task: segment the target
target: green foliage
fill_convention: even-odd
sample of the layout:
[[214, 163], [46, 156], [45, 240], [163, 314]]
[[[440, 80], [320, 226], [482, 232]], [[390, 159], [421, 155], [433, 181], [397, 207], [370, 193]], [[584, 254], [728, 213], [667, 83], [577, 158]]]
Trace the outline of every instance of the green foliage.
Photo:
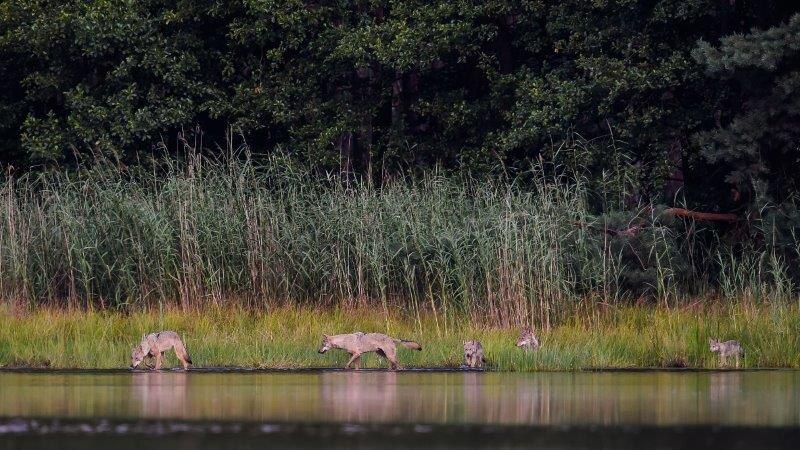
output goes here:
[[[664, 189], [666, 181], [680, 179], [680, 196], [714, 209], [727, 208], [718, 192], [728, 192], [724, 176], [706, 176], [720, 167], [734, 184], [786, 164], [792, 149], [795, 74], [792, 70], [796, 20], [784, 23], [797, 8], [778, 1], [759, 2], [703, 0], [545, 1], [301, 1], [240, 0], [199, 2], [151, 0], [54, 1], [4, 0], [0, 5], [0, 148], [3, 160], [26, 166], [47, 161], [73, 162], [74, 155], [89, 152], [133, 162], [175, 146], [153, 144], [172, 139], [182, 128], [204, 130], [204, 151], [213, 153], [231, 130], [244, 134], [259, 154], [283, 147], [319, 168], [367, 173], [376, 168], [391, 172], [400, 167], [462, 167], [473, 171], [524, 170], [532, 159], [556, 160], [553, 150], [577, 135], [586, 142], [614, 142], [614, 158], [599, 151], [581, 155], [590, 183], [606, 183], [623, 159], [636, 168], [624, 177], [640, 200], [673, 202], [676, 189]], [[746, 113], [737, 105], [734, 85], [747, 91]], [[766, 30], [738, 36], [755, 25]], [[715, 114], [727, 125], [716, 129]], [[722, 73], [730, 80], [723, 84], [715, 79]], [[689, 138], [700, 131], [697, 147]], [[702, 146], [704, 160], [693, 158]]]
[[797, 60], [800, 53], [800, 14], [791, 17], [788, 22], [765, 30], [756, 29], [745, 35], [735, 35], [723, 38], [717, 47], [702, 41], [695, 52], [695, 56], [713, 76], [720, 78], [724, 91], [720, 98], [742, 105], [720, 114], [715, 129], [698, 134], [698, 143], [701, 147], [701, 154], [709, 163], [726, 168], [726, 180], [742, 192], [753, 198], [757, 207], [778, 204], [791, 200], [800, 186], [796, 145], [800, 137], [800, 65]]
[[200, 17], [181, 23], [180, 15], [188, 14], [189, 4], [168, 2], [115, 0], [92, 2], [52, 2], [43, 0], [31, 2], [5, 2], [0, 16], [3, 32], [0, 38], [0, 53], [16, 54], [12, 77], [16, 76], [16, 89], [25, 91], [25, 99], [20, 105], [25, 118], [18, 130], [21, 146], [34, 158], [59, 159], [73, 151], [89, 149], [98, 153], [117, 153], [157, 138], [159, 132], [193, 122], [202, 110], [201, 105], [219, 89], [203, 75], [215, 58], [215, 51], [204, 46], [198, 34], [203, 34], [189, 25]]

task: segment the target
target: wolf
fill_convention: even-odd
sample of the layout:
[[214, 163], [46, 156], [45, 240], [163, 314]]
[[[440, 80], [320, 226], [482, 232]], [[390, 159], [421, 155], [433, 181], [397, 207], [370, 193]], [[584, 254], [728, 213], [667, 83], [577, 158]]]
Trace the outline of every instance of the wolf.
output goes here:
[[539, 348], [540, 344], [538, 339], [532, 330], [528, 328], [524, 328], [521, 332], [519, 338], [516, 343], [516, 346], [528, 350], [535, 350]]
[[[164, 352], [172, 348], [183, 366], [184, 370], [187, 370], [192, 361], [181, 338], [176, 332], [170, 331], [162, 331], [142, 336], [141, 342], [137, 346], [133, 347], [131, 354], [131, 364], [130, 368], [133, 369], [140, 365], [147, 357], [155, 358], [155, 370], [159, 370], [162, 364]], [[150, 367], [145, 363], [148, 368]]]
[[739, 368], [739, 364], [740, 356], [743, 355], [744, 351], [739, 342], [734, 340], [722, 342], [721, 341], [709, 338], [709, 347], [711, 352], [719, 353], [723, 365], [727, 364], [727, 357], [731, 356], [735, 357], [736, 368]]
[[476, 340], [470, 340], [468, 341], [464, 341], [463, 345], [465, 362], [463, 367], [472, 368], [482, 368], [485, 361], [483, 348], [480, 342]]
[[371, 352], [375, 352], [380, 356], [388, 360], [392, 370], [396, 370], [400, 368], [396, 355], [396, 344], [400, 344], [404, 347], [420, 351], [423, 348], [416, 342], [393, 338], [384, 334], [378, 333], [371, 333], [355, 332], [357, 333], [334, 335], [323, 335], [323, 340], [318, 352], [323, 354], [332, 348], [342, 349], [349, 353], [351, 356], [344, 369], [347, 369], [354, 364], [356, 369], [360, 367], [360, 356], [364, 353]]

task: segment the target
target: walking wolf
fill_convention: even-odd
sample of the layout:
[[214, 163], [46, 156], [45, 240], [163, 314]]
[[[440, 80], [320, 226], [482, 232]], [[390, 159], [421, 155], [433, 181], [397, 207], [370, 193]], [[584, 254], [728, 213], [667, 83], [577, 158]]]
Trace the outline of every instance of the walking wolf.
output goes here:
[[400, 367], [397, 361], [396, 350], [396, 344], [399, 344], [407, 348], [417, 350], [422, 350], [421, 346], [416, 342], [399, 339], [395, 339], [384, 334], [376, 333], [368, 333], [356, 332], [356, 333], [336, 335], [329, 336], [325, 334], [318, 353], [324, 353], [333, 348], [342, 349], [349, 353], [351, 356], [344, 368], [349, 368], [353, 363], [357, 369], [360, 365], [360, 356], [364, 353], [371, 352], [375, 352], [380, 356], [388, 360], [392, 370], [396, 370]]

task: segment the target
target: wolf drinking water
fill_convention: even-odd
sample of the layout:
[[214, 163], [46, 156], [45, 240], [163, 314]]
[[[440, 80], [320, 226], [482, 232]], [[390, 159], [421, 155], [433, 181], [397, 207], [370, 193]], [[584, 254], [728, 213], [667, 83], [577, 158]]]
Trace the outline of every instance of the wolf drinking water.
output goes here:
[[141, 343], [133, 348], [131, 354], [131, 367], [132, 369], [140, 365], [147, 357], [155, 358], [155, 370], [159, 370], [162, 364], [164, 352], [170, 349], [174, 349], [176, 355], [183, 365], [184, 370], [187, 370], [192, 361], [188, 353], [182, 340], [178, 334], [172, 331], [163, 331], [156, 333], [152, 333], [142, 337]]

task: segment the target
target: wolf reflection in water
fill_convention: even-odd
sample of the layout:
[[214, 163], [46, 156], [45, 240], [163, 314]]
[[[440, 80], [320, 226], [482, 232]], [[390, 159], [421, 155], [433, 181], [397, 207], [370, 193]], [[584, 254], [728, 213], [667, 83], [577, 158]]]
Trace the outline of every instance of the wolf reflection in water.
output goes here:
[[154, 373], [139, 373], [133, 374], [132, 397], [139, 401], [139, 417], [154, 417], [163, 418], [167, 417], [180, 418], [190, 416], [188, 398], [188, 374], [184, 372], [176, 373], [152, 372]]
[[161, 420], [166, 419], [298, 423], [351, 423], [446, 424], [555, 426], [594, 425], [633, 426], [747, 426], [800, 427], [800, 371], [595, 373], [501, 373], [352, 371], [334, 371], [295, 373], [208, 373], [175, 371], [154, 373], [101, 373], [97, 374], [0, 372], [0, 418], [98, 418], [136, 420]]

